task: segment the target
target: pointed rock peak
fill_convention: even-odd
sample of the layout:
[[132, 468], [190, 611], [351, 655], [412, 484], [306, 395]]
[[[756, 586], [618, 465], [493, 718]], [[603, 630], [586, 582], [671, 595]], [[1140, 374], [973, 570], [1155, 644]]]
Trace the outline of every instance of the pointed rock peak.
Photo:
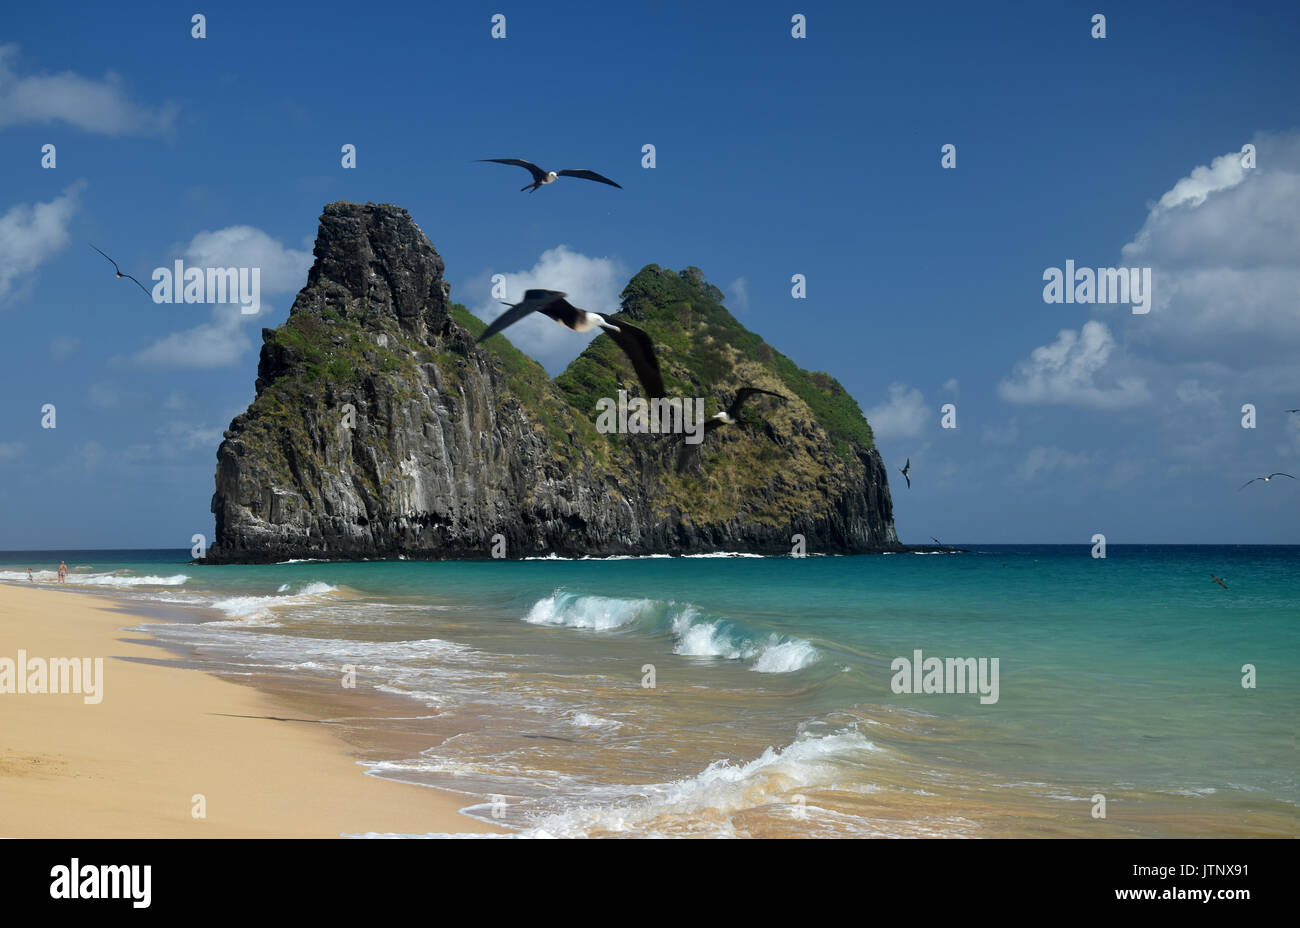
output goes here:
[[308, 276], [308, 284], [295, 303], [292, 313], [311, 312], [321, 301], [355, 321], [381, 329], [394, 322], [423, 340], [430, 329], [442, 330], [448, 315], [449, 288], [443, 279], [444, 261], [405, 209], [389, 204], [338, 202], [328, 204], [322, 213], [314, 250], [315, 262]]

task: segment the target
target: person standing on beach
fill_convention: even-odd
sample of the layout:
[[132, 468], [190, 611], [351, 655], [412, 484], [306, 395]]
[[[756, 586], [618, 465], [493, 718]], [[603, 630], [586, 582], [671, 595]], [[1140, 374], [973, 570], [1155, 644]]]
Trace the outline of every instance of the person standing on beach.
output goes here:
[[62, 583], [66, 582], [67, 566], [65, 562], [61, 561], [58, 568], [58, 582]]
[[32, 568], [28, 567], [27, 570], [27, 578], [29, 582], [34, 582], [34, 578]]

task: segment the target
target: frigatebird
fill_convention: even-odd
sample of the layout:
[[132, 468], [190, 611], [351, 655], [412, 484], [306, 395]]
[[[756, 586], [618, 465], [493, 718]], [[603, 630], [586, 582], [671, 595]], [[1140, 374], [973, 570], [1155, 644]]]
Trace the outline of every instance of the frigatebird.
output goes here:
[[1253, 483], [1258, 481], [1269, 482], [1276, 476], [1285, 476], [1291, 479], [1297, 479], [1293, 475], [1282, 472], [1276, 472], [1266, 476], [1259, 476], [1242, 485], [1239, 490], [1243, 489]]
[[148, 289], [143, 286], [137, 279], [130, 275], [122, 273], [116, 262], [114, 260], [91, 243], [87, 243], [95, 250], [112, 263], [115, 269], [117, 278], [125, 278], [135, 282], [152, 300], [152, 295]]
[[494, 320], [476, 341], [480, 343], [533, 312], [539, 312], [577, 332], [584, 332], [599, 328], [609, 335], [628, 357], [648, 399], [661, 398], [666, 395], [653, 342], [645, 331], [625, 321], [612, 323], [604, 315], [575, 307], [566, 300], [567, 293], [542, 289], [530, 289], [525, 292], [523, 300], [517, 304], [503, 303], [510, 308]]
[[[734, 425], [738, 423], [741, 408], [750, 397], [760, 394], [772, 396], [784, 401], [789, 398], [781, 394], [754, 387], [742, 387], [737, 392], [732, 402], [727, 408], [716, 413], [704, 422], [704, 431], [705, 435], [714, 430], [725, 425]], [[688, 462], [694, 447], [684, 442], [678, 458], [678, 470], [680, 471]]]
[[910, 479], [909, 475], [910, 467], [910, 456], [906, 461], [904, 468], [900, 469], [900, 473], [904, 476], [908, 487], [910, 490]]
[[556, 172], [552, 171], [547, 171], [532, 163], [522, 159], [477, 159], [481, 162], [488, 162], [519, 166], [528, 170], [533, 178], [533, 183], [524, 186], [521, 190], [531, 192], [542, 186], [553, 182], [560, 176], [581, 178], [602, 183], [622, 189], [620, 185], [608, 178], [593, 171], [584, 169], [567, 169]]

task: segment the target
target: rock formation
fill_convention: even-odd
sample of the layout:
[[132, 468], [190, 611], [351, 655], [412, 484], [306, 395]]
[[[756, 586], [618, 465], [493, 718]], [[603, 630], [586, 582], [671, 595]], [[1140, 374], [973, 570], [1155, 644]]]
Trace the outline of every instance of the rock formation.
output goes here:
[[555, 380], [501, 336], [474, 344], [485, 324], [451, 301], [442, 259], [405, 210], [392, 205], [337, 203], [325, 207], [314, 250], [315, 262], [284, 326], [264, 331], [254, 402], [232, 421], [218, 450], [211, 563], [280, 561], [293, 558], [483, 558], [491, 556], [494, 535], [504, 536], [507, 557], [711, 552], [789, 553], [795, 533], [805, 536], [808, 554], [898, 550], [886, 473], [856, 402], [829, 375], [803, 371], [736, 321], [721, 304], [722, 294], [692, 268], [676, 273], [648, 265], [624, 290], [622, 312], [656, 338], [669, 395], [706, 398], [710, 415], [746, 383], [780, 392], [791, 399], [747, 406], [744, 425], [716, 430], [682, 474], [675, 466], [680, 437], [599, 433], [594, 401], [641, 390], [626, 360], [609, 339], [600, 336]]

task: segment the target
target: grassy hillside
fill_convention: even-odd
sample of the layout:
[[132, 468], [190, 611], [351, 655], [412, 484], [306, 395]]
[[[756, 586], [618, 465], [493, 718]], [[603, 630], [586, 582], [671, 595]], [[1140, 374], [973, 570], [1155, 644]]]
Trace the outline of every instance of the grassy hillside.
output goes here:
[[[750, 383], [762, 387], [763, 372], [775, 379], [777, 392], [796, 395], [812, 412], [842, 458], [850, 455], [854, 446], [865, 450], [875, 447], [871, 429], [855, 399], [829, 374], [804, 370], [738, 322], [722, 304], [723, 293], [705, 281], [697, 268], [688, 268], [679, 274], [650, 264], [635, 275], [622, 293], [623, 314], [647, 330], [658, 346], [668, 395], [705, 396], [708, 416], [717, 411], [738, 387]], [[636, 384], [630, 365], [612, 340], [597, 338], [554, 382], [578, 410], [593, 410], [598, 397], [614, 397], [619, 385]]]

